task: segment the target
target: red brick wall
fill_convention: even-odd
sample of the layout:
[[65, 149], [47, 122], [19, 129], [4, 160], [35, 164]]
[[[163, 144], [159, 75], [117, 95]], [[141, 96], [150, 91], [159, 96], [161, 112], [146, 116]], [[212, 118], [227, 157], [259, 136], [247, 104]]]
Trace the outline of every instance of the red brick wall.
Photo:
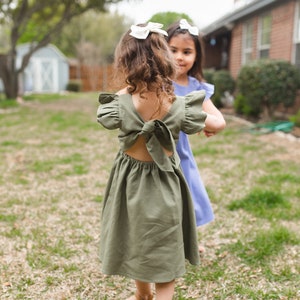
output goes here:
[[[287, 1], [276, 7], [270, 10], [272, 19], [271, 46], [269, 56], [272, 59], [284, 59], [292, 62], [292, 55], [294, 19], [296, 5], [295, 1]], [[236, 78], [241, 67], [242, 63], [242, 40], [243, 26], [244, 22], [251, 20], [253, 21], [253, 45], [252, 58], [257, 60], [258, 56], [257, 48], [258, 28], [258, 23], [260, 15], [256, 15], [251, 18], [246, 19], [236, 24], [232, 31], [232, 35], [230, 55], [230, 62], [229, 69], [232, 75]]]
[[230, 58], [229, 69], [233, 77], [236, 78], [239, 72], [241, 66], [242, 50], [242, 23], [238, 23], [233, 29], [232, 32], [231, 41]]
[[293, 34], [294, 28], [294, 20], [295, 6], [295, 2], [291, 1], [283, 5], [276, 8], [272, 11], [272, 28], [271, 41], [270, 58], [278, 59], [282, 59], [292, 61]]

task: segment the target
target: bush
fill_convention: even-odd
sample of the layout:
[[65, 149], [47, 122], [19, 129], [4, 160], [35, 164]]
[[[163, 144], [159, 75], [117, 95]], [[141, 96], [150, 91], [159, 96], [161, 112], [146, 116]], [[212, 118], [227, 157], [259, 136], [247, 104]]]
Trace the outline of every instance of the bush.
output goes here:
[[204, 77], [207, 82], [209, 83], [213, 83], [213, 76], [215, 72], [214, 70], [209, 69], [205, 69], [203, 72]]
[[248, 116], [256, 115], [256, 114], [252, 109], [247, 103], [246, 98], [241, 94], [239, 94], [235, 97], [233, 106], [236, 113]]
[[260, 60], [244, 66], [241, 69], [237, 79], [237, 84], [238, 92], [245, 97], [245, 106], [248, 106], [248, 113], [257, 116], [263, 111], [268, 118], [273, 118], [274, 111], [282, 103], [285, 107], [289, 107], [293, 105], [295, 101], [297, 91], [300, 85], [300, 72], [296, 67], [287, 61], [275, 60]]
[[300, 127], [300, 110], [298, 110], [297, 114], [292, 116], [288, 119], [296, 125], [294, 126]]
[[207, 82], [214, 84], [215, 88], [215, 92], [213, 96], [213, 101], [216, 106], [216, 107], [220, 108], [220, 107], [224, 106], [225, 102], [224, 101], [225, 98], [227, 93], [231, 94], [234, 92], [235, 86], [235, 82], [229, 71], [225, 70], [211, 71], [206, 70], [205, 72], [204, 70], [204, 75]]
[[228, 70], [219, 70], [214, 73], [213, 78], [213, 82], [215, 86], [215, 99], [216, 103], [219, 103], [219, 107], [223, 106], [225, 104], [223, 100], [223, 97], [224, 99], [226, 93], [233, 94], [233, 93], [235, 89], [235, 81]]
[[79, 80], [70, 80], [67, 85], [66, 89], [67, 91], [76, 92], [80, 92], [81, 90], [81, 81]]

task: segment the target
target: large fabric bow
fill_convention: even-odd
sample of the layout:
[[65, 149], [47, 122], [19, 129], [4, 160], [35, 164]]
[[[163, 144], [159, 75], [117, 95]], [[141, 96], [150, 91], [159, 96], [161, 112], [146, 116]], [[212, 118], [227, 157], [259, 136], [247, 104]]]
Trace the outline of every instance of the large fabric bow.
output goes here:
[[176, 147], [175, 142], [171, 133], [169, 129], [163, 121], [159, 120], [152, 120], [145, 123], [141, 132], [141, 135], [145, 138], [146, 142], [146, 146], [149, 153], [155, 162], [161, 170], [169, 172], [174, 172], [174, 170], [170, 159], [163, 150], [163, 147], [173, 153], [175, 164], [175, 168], [179, 169], [180, 159], [176, 151]]
[[185, 19], [181, 19], [179, 25], [181, 29], [185, 29], [189, 31], [189, 33], [193, 35], [198, 36], [199, 32], [198, 28], [195, 26], [191, 26]]
[[131, 27], [131, 31], [129, 34], [134, 37], [138, 39], [146, 39], [151, 31], [152, 32], [153, 32], [162, 34], [166, 36], [168, 36], [167, 32], [166, 31], [161, 29], [163, 26], [162, 24], [158, 23], [149, 22], [146, 26], [142, 27], [141, 26], [133, 25]]

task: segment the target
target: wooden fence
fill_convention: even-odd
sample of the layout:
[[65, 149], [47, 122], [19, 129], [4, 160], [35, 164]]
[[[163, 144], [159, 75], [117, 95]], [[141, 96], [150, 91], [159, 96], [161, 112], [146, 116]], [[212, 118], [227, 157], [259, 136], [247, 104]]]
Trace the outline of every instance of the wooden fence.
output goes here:
[[87, 92], [92, 91], [111, 91], [114, 89], [113, 70], [112, 65], [97, 66], [87, 65], [72, 64], [69, 68], [69, 75], [70, 81], [80, 81], [81, 85], [81, 91]]

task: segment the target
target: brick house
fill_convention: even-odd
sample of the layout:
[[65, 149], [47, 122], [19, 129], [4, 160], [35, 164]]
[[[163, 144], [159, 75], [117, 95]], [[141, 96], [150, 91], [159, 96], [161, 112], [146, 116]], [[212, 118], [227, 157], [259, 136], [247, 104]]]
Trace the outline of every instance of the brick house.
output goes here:
[[[204, 36], [206, 57], [204, 68], [217, 70], [222, 69], [229, 70], [233, 78], [237, 78], [239, 71], [243, 65], [260, 58], [281, 59], [288, 61], [300, 68], [300, 0], [235, 0], [235, 9], [202, 30]], [[300, 107], [300, 92], [299, 90], [294, 106], [288, 110], [290, 113], [297, 112]]]
[[[205, 39], [206, 57], [205, 68], [224, 69], [228, 69], [235, 79], [242, 65], [254, 60], [261, 58], [282, 59], [289, 61], [300, 68], [300, 0], [253, 0], [251, 1], [235, 0], [236, 7], [231, 13], [227, 14], [202, 30]], [[239, 2], [244, 2], [244, 5], [238, 5]]]

